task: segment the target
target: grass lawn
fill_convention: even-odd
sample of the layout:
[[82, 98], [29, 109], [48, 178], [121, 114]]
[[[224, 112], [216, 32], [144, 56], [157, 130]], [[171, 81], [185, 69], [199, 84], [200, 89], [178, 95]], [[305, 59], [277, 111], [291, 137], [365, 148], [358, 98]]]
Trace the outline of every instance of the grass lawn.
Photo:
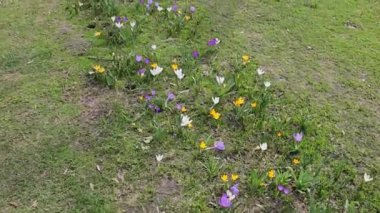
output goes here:
[[[166, 10], [172, 1], [160, 1], [164, 10], [159, 12], [153, 9], [149, 12], [137, 1], [95, 8], [88, 0], [80, 7], [77, 1], [39, 0], [0, 0], [0, 212], [274, 212], [337, 212], [380, 212], [380, 156], [380, 24], [380, 2], [368, 0], [316, 1], [245, 0], [239, 3], [219, 0], [178, 1], [181, 14]], [[237, 182], [240, 191], [229, 208], [221, 208], [218, 202], [221, 196]], [[128, 16], [124, 28], [118, 29], [111, 20], [112, 15]], [[173, 63], [182, 68], [185, 77], [180, 81], [172, 70]], [[150, 71], [154, 62], [164, 69], [160, 75], [152, 76]], [[181, 125], [181, 114], [189, 116], [193, 120], [192, 127]], [[105, 68], [105, 73], [88, 74], [96, 63]], [[214, 150], [214, 142], [222, 140], [226, 150], [220, 151]], [[151, 60], [148, 64], [135, 61], [136, 54]], [[297, 131], [304, 134], [301, 142], [295, 142], [293, 136]], [[212, 38], [218, 38], [221, 42], [213, 47], [206, 44]], [[225, 83], [218, 84], [215, 76], [225, 76]], [[196, 10], [193, 15], [187, 10], [192, 2]], [[363, 177], [367, 172], [374, 180], [365, 182]], [[145, 67], [144, 76], [139, 76], [136, 71]], [[211, 97], [220, 97], [220, 102], [214, 105]], [[291, 191], [288, 195], [278, 186], [283, 186]], [[193, 50], [199, 51], [200, 57], [192, 57]], [[258, 68], [266, 71], [262, 76], [257, 73]], [[243, 55], [249, 56], [249, 62], [242, 60]], [[130, 25], [134, 20], [136, 25], [131, 32]], [[157, 155], [163, 155], [162, 161], [157, 160]], [[221, 116], [211, 112], [214, 108]], [[239, 105], [239, 97], [245, 100]], [[167, 97], [171, 92], [176, 97]]]

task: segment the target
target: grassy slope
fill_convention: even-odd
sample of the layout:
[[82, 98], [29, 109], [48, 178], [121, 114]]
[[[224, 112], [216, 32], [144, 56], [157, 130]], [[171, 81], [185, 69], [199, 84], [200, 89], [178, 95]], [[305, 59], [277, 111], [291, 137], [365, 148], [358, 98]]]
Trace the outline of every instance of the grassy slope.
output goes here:
[[[335, 183], [335, 191], [339, 194], [346, 190], [348, 194], [342, 196], [348, 199], [365, 199], [365, 194], [372, 198], [378, 209], [379, 197], [360, 192], [352, 197], [349, 191], [352, 183], [359, 185], [364, 172], [378, 174], [380, 160], [378, 155], [380, 138], [379, 105], [380, 98], [379, 93], [380, 74], [379, 69], [380, 41], [378, 35], [379, 24], [375, 20], [379, 19], [380, 3], [375, 1], [318, 1], [316, 9], [305, 7], [301, 1], [271, 1], [267, 2], [252, 0], [238, 4], [230, 4], [217, 1], [209, 6], [217, 11], [214, 17], [215, 28], [222, 34], [231, 52], [240, 52], [249, 47], [258, 62], [268, 68], [272, 76], [277, 80], [274, 84], [283, 91], [289, 103], [296, 104], [298, 109], [307, 109], [306, 113], [314, 120], [319, 120], [324, 135], [328, 138], [333, 147], [332, 155], [324, 162], [330, 165], [331, 173], [337, 175], [336, 179], [344, 178], [344, 181]], [[358, 29], [348, 29], [344, 24], [349, 21], [358, 25]], [[362, 191], [368, 191], [372, 186], [377, 187], [379, 179], [375, 182]], [[339, 174], [339, 170], [343, 170], [341, 178]], [[340, 160], [336, 162], [331, 159]]]
[[[175, 200], [172, 204], [178, 208], [198, 207], [202, 209], [207, 205], [213, 186], [207, 187], [200, 185], [197, 176], [203, 166], [197, 164], [190, 170], [186, 163], [193, 158], [184, 150], [177, 152], [167, 144], [155, 147], [153, 151], [143, 152], [137, 150], [135, 142], [142, 137], [125, 128], [133, 118], [123, 105], [134, 104], [118, 92], [87, 88], [82, 73], [93, 63], [84, 58], [71, 56], [62, 46], [67, 38], [60, 36], [59, 28], [66, 22], [62, 7], [56, 7], [55, 1], [35, 1], [22, 4], [16, 1], [0, 8], [1, 31], [0, 66], [0, 106], [5, 115], [0, 118], [0, 160], [2, 165], [0, 175], [0, 206], [6, 211], [11, 209], [9, 202], [18, 203], [20, 212], [29, 210], [34, 200], [38, 200], [38, 208], [45, 210], [70, 209], [100, 211], [105, 209], [128, 208], [137, 204], [149, 208], [161, 175], [170, 173], [173, 178], [181, 181], [182, 188], [181, 203]], [[350, 193], [351, 187], [360, 185], [364, 170], [375, 176], [379, 169], [378, 149], [379, 133], [379, 93], [376, 87], [379, 83], [378, 62], [375, 57], [380, 47], [380, 42], [376, 34], [379, 5], [375, 3], [347, 1], [342, 5], [325, 2], [318, 3], [317, 9], [310, 9], [299, 3], [249, 1], [239, 5], [225, 4], [209, 5], [216, 34], [222, 39], [225, 52], [219, 57], [224, 60], [244, 52], [252, 53], [256, 60], [267, 68], [274, 79], [272, 84], [285, 94], [281, 104], [289, 103], [289, 109], [299, 109], [294, 112], [284, 109], [283, 113], [294, 114], [301, 113], [319, 127], [318, 133], [322, 134], [321, 138], [327, 137], [336, 149], [328, 156], [339, 161], [326, 159], [320, 163], [331, 163], [326, 171], [334, 181], [328, 181], [325, 190], [337, 192], [326, 197], [333, 199], [344, 191], [348, 199], [360, 201], [360, 206], [370, 208], [380, 199], [372, 196], [377, 186], [377, 178], [358, 193]], [[154, 153], [168, 151], [171, 160], [154, 172]], [[117, 184], [112, 180], [121, 169], [128, 172], [125, 178], [128, 184]], [[348, 20], [360, 24], [360, 29], [346, 29], [343, 23]], [[89, 114], [99, 118], [99, 122], [85, 122]], [[96, 171], [96, 164], [102, 165], [102, 173]], [[101, 108], [90, 112], [86, 107]], [[94, 192], [90, 188], [90, 182], [96, 186]], [[343, 200], [339, 200], [337, 208], [341, 208]], [[23, 20], [15, 22], [21, 14]], [[83, 29], [73, 27], [75, 32]], [[94, 32], [87, 32], [88, 37]]]

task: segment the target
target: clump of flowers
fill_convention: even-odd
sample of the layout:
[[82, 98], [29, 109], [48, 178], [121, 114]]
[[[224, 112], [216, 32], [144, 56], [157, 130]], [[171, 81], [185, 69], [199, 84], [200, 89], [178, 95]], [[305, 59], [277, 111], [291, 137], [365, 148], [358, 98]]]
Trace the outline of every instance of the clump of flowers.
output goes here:
[[211, 108], [210, 115], [211, 115], [213, 119], [217, 120], [220, 119], [221, 115], [222, 114], [218, 112], [213, 108], [212, 110]]
[[181, 127], [185, 127], [186, 126], [190, 128], [192, 127], [192, 121], [189, 116], [185, 115], [182, 114], [181, 117]]
[[220, 42], [221, 41], [217, 38], [213, 38], [209, 40], [207, 44], [209, 45], [207, 46], [215, 46], [219, 44]]
[[232, 201], [238, 196], [240, 192], [238, 188], [239, 184], [237, 183], [229, 188], [225, 193], [223, 193], [221, 197], [220, 197], [218, 202], [221, 207], [226, 208], [230, 208], [232, 205]]
[[237, 107], [241, 107], [245, 102], [245, 98], [244, 97], [240, 97], [236, 99], [233, 101], [233, 104]]
[[157, 63], [153, 63], [152, 65], [151, 63], [151, 67], [150, 71], [153, 76], [159, 75], [163, 70], [163, 68], [159, 66], [158, 65]]
[[290, 189], [280, 184], [277, 186], [278, 191], [282, 192], [282, 193], [287, 195], [288, 194], [290, 193]]
[[216, 151], [224, 151], [225, 149], [225, 145], [223, 141], [221, 140], [215, 141], [214, 145], [212, 147], [208, 147], [205, 141], [202, 140], [199, 144], [199, 148], [202, 150], [210, 150], [212, 149]]

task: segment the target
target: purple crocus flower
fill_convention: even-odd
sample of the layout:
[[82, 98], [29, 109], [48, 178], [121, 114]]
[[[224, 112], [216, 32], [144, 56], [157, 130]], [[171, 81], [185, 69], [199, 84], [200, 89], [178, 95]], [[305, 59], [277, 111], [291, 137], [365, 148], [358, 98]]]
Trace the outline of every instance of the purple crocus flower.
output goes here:
[[154, 109], [155, 112], [158, 113], [162, 112], [162, 110], [159, 106], [155, 106]]
[[218, 151], [224, 151], [225, 150], [225, 146], [223, 141], [219, 140], [220, 141], [216, 141], [214, 144], [214, 149]]
[[146, 68], [141, 68], [143, 69], [139, 69], [137, 72], [138, 75], [143, 76], [144, 75], [146, 70], [144, 69]]
[[228, 208], [232, 206], [232, 203], [229, 199], [226, 193], [223, 193], [219, 200], [219, 205], [224, 208]]
[[152, 97], [151, 95], [145, 95], [145, 99], [148, 101], [151, 101]]
[[296, 142], [301, 142], [303, 137], [303, 133], [301, 132], [299, 133], [295, 133], [294, 132], [293, 137]]
[[172, 10], [173, 12], [177, 12], [178, 8], [178, 5], [177, 4], [173, 4], [172, 6]]
[[288, 194], [290, 193], [290, 189], [285, 187], [283, 191], [283, 193], [287, 195]]
[[190, 12], [193, 13], [197, 10], [196, 9], [194, 6], [190, 6]]
[[214, 38], [208, 41], [208, 46], [215, 46], [220, 43], [220, 40], [218, 38]]
[[151, 90], [151, 95], [154, 96], [156, 95], [156, 91], [154, 90], [155, 89]]
[[153, 0], [148, 0], [147, 4], [150, 5], [153, 3]]
[[182, 104], [177, 103], [176, 105], [176, 109], [179, 110], [183, 109], [182, 108]]
[[154, 104], [149, 104], [148, 107], [149, 109], [154, 110], [155, 106]]
[[238, 195], [240, 191], [239, 192], [238, 186], [239, 184], [238, 183], [234, 185], [230, 188], [230, 190], [234, 196], [237, 196]]
[[144, 58], [140, 55], [136, 55], [135, 58], [135, 59], [137, 62], [141, 62], [143, 59]]
[[146, 63], [144, 64], [149, 64], [150, 63], [150, 59], [149, 58], [145, 58], [144, 62]]
[[277, 186], [277, 187], [279, 191], [285, 194], [289, 194], [290, 193], [290, 189], [280, 184]]
[[174, 93], [170, 92], [168, 92], [167, 97], [168, 100], [170, 101], [174, 100], [176, 96], [175, 97]]
[[195, 50], [194, 50], [192, 53], [193, 58], [195, 59], [199, 58], [199, 54], [200, 56], [199, 51]]
[[144, 4], [145, 0], [140, 0], [140, 4]]
[[128, 21], [128, 18], [127, 17], [123, 17], [123, 21], [126, 22]]

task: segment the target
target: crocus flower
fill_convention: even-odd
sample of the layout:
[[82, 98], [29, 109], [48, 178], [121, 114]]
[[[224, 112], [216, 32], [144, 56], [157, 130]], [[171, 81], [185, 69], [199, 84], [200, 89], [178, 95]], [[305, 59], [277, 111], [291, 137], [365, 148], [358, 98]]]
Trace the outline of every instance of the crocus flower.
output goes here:
[[157, 157], [156, 158], [157, 162], [161, 162], [164, 156], [160, 154], [159, 154], [155, 156]]
[[132, 32], [133, 30], [136, 25], [136, 21], [134, 20], [133, 19], [130, 23], [131, 28]]
[[158, 113], [162, 112], [162, 110], [159, 106], [155, 106], [154, 109], [155, 112]]
[[135, 58], [136, 62], [141, 62], [143, 59], [144, 58], [140, 55], [136, 55]]
[[232, 206], [232, 203], [229, 199], [226, 193], [223, 193], [219, 200], [219, 205], [224, 208], [228, 208]]
[[259, 145], [261, 150], [263, 151], [267, 150], [267, 143], [264, 143]]
[[223, 183], [224, 182], [228, 182], [228, 175], [226, 174], [222, 174], [224, 175], [220, 175], [222, 176], [220, 177]]
[[296, 142], [301, 142], [303, 138], [303, 133], [301, 132], [299, 133], [295, 133], [294, 132], [293, 137]]
[[214, 109], [211, 109], [210, 114], [210, 115], [216, 120], [220, 119], [221, 115], [221, 114]]
[[258, 75], [262, 75], [266, 72], [260, 67], [256, 69], [258, 70], [257, 71]]
[[183, 109], [182, 108], [182, 104], [177, 103], [176, 105], [176, 109], [179, 110]]
[[153, 0], [148, 0], [147, 3], [149, 5], [151, 5], [153, 2]]
[[190, 117], [186, 115], [181, 115], [181, 125], [182, 127], [187, 126], [189, 126], [190, 127], [192, 123], [192, 120], [190, 120]]
[[97, 37], [101, 36], [102, 32], [95, 32], [94, 36], [95, 34], [95, 37]]
[[290, 189], [280, 184], [277, 186], [277, 189], [281, 192], [285, 194], [289, 194], [290, 193]]
[[173, 4], [171, 8], [173, 12], [177, 12], [178, 8], [178, 5], [177, 4]]
[[297, 158], [294, 158], [292, 161], [293, 164], [296, 165], [300, 164], [301, 161]]
[[151, 44], [151, 48], [154, 50], [158, 49], [157, 48], [157, 45], [153, 44], [152, 46]]
[[176, 69], [178, 70], [174, 70], [174, 72], [179, 80], [182, 80], [183, 79], [185, 75], [183, 74], [182, 69]]
[[120, 29], [121, 28], [125, 25], [124, 24], [120, 22], [116, 22], [115, 25], [116, 27]]
[[200, 54], [199, 55], [199, 51], [195, 50], [192, 52], [192, 55], [194, 59], [198, 59]]
[[151, 95], [154, 96], [156, 95], [156, 90], [152, 89], [154, 90], [151, 90]]
[[146, 63], [144, 64], [149, 64], [150, 63], [150, 59], [149, 58], [145, 58], [144, 62]]
[[364, 182], [369, 182], [373, 180], [373, 179], [369, 174], [365, 173], [364, 176]]
[[220, 99], [219, 97], [212, 97], [213, 104], [215, 105], [219, 103]]
[[164, 69], [158, 66], [157, 65], [154, 69], [150, 69], [151, 74], [154, 76], [159, 75], [163, 70]]
[[238, 107], [241, 107], [245, 102], [245, 98], [244, 97], [240, 97], [236, 99], [233, 101], [233, 104]]
[[275, 171], [276, 170], [272, 169], [268, 171], [268, 174], [267, 174], [270, 179], [273, 179], [276, 175], [275, 176]]
[[231, 176], [231, 180], [236, 181], [239, 177], [239, 175], [237, 174], [232, 174]]
[[196, 9], [194, 6], [190, 6], [190, 12], [193, 13], [197, 10]]
[[220, 141], [216, 141], [214, 144], [214, 149], [218, 151], [224, 151], [225, 150], [225, 146], [223, 141], [219, 140]]
[[269, 81], [265, 81], [264, 84], [265, 87], [267, 88], [271, 86], [271, 83]]
[[210, 39], [208, 42], [208, 46], [215, 46], [220, 43], [220, 40], [217, 38], [212, 38], [214, 39]]
[[239, 192], [238, 186], [239, 184], [238, 183], [234, 185], [229, 189], [235, 197], [236, 196], [238, 195], [240, 191]]
[[157, 11], [161, 12], [163, 9], [163, 7], [159, 6], [157, 6]]
[[140, 69], [137, 71], [138, 76], [139, 75], [142, 76], [146, 75], [145, 74], [146, 69], [144, 68]]
[[207, 143], [206, 145], [205, 141], [201, 141], [199, 144], [199, 148], [202, 150], [205, 150], [207, 147]]
[[171, 101], [175, 99], [175, 97], [174, 93], [170, 92], [167, 94], [167, 100]]
[[102, 74], [105, 73], [105, 68], [100, 65], [96, 65], [92, 67], [94, 68], [92, 69], [94, 69], [96, 73]]
[[216, 76], [217, 83], [220, 85], [223, 85], [225, 78], [221, 76]]
[[250, 56], [248, 55], [243, 55], [242, 57], [243, 63], [244, 65], [248, 63], [249, 63], [250, 59]]

